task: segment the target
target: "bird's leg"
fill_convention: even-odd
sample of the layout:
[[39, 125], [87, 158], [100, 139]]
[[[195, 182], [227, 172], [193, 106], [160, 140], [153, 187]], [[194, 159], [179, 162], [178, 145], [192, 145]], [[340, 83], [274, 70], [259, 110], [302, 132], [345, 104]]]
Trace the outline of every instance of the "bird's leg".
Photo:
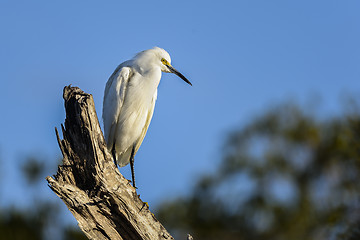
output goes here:
[[111, 153], [112, 153], [113, 159], [114, 162], [116, 167], [117, 167], [116, 152], [115, 148], [115, 144], [114, 142], [113, 147]]
[[135, 146], [133, 146], [132, 149], [130, 159], [130, 164], [132, 176], [133, 187], [136, 188], [135, 181], [134, 166], [134, 160]]

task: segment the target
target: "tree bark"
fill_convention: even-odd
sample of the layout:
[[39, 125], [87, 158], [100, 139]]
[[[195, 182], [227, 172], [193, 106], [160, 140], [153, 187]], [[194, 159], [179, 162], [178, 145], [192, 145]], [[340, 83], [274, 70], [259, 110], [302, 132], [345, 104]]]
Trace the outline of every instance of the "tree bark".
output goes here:
[[174, 239], [149, 210], [148, 205], [141, 200], [132, 186], [120, 173], [114, 163], [111, 154], [108, 152], [96, 113], [92, 95], [85, 93], [77, 87], [66, 86], [63, 93], [66, 112], [65, 129], [62, 124], [63, 141], [60, 138], [57, 129], [55, 128], [57, 138], [63, 157], [62, 165], [58, 165], [58, 170], [55, 176], [46, 178], [51, 189], [61, 198], [77, 220], [81, 229], [89, 239], [121, 239], [130, 240], [157, 239]]

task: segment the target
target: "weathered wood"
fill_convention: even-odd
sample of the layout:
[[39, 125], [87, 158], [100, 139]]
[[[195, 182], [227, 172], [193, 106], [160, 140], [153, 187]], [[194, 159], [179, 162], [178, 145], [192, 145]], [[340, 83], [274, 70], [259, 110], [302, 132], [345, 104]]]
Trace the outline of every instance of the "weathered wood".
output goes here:
[[65, 102], [66, 115], [65, 124], [62, 128], [63, 139], [62, 141], [56, 128], [56, 135], [63, 157], [63, 163], [59, 166], [56, 176], [46, 178], [51, 189], [61, 198], [77, 220], [81, 229], [89, 239], [123, 239], [128, 240], [152, 239], [174, 239], [148, 209], [148, 205], [141, 201], [136, 192], [127, 179], [122, 176], [113, 162], [111, 154], [108, 152], [96, 113], [92, 96], [85, 93], [76, 87], [66, 86], [63, 95]]

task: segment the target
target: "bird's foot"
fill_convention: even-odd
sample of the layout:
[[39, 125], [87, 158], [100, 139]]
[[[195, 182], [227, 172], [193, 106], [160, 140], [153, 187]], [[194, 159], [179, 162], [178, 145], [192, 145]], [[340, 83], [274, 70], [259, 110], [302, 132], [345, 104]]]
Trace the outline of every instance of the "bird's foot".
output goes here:
[[131, 180], [127, 179], [128, 183], [128, 184], [132, 185], [135, 189], [139, 189], [135, 186], [133, 185], [135, 184], [130, 184], [133, 182]]
[[148, 202], [143, 202], [143, 205], [140, 210], [141, 213], [142, 209], [144, 209], [145, 205], [146, 206], [148, 210], [149, 209], [149, 205]]

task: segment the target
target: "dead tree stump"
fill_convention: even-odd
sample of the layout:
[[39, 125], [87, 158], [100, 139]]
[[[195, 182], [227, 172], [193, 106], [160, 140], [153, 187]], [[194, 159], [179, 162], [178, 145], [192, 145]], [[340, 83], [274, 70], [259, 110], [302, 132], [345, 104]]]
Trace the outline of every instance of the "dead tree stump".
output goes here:
[[137, 240], [174, 239], [149, 210], [147, 205], [141, 200], [132, 186], [120, 173], [114, 163], [111, 154], [108, 152], [96, 113], [92, 95], [85, 93], [77, 87], [66, 86], [63, 93], [66, 112], [65, 129], [62, 124], [63, 141], [60, 137], [56, 128], [56, 135], [63, 157], [63, 163], [59, 167], [55, 176], [46, 178], [51, 189], [61, 198], [77, 220], [81, 229], [89, 239], [112, 239]]

